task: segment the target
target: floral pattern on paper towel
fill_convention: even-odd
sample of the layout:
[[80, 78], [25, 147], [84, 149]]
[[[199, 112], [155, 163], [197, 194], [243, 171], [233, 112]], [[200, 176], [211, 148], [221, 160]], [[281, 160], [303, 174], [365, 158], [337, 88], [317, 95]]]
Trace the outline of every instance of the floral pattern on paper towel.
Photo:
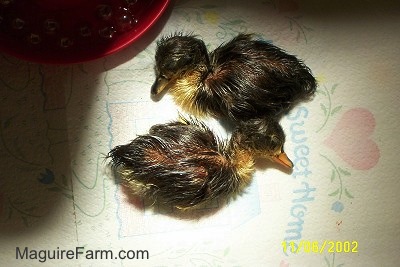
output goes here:
[[[351, 108], [343, 114], [332, 131], [325, 140], [323, 144], [332, 150], [349, 166], [355, 170], [368, 170], [374, 167], [379, 160], [380, 154], [378, 145], [370, 138], [375, 128], [376, 123], [373, 114], [368, 110], [364, 108]], [[337, 186], [327, 195], [335, 199], [331, 206], [331, 210], [340, 214], [345, 208], [344, 202], [342, 197], [344, 196], [348, 199], [354, 199], [353, 195], [345, 185], [345, 178], [351, 177], [351, 172], [335, 163], [331, 158], [323, 154], [319, 154], [330, 164], [330, 181], [332, 185], [337, 184]], [[335, 103], [334, 97], [339, 84], [335, 83], [330, 88], [325, 85], [321, 86], [322, 88], [317, 91], [317, 95], [323, 97], [320, 106], [324, 116], [323, 124], [315, 131], [318, 133], [325, 129], [331, 119], [342, 111], [343, 105]]]
[[327, 258], [329, 257], [325, 256], [324, 259], [327, 267], [341, 267], [345, 265], [344, 263], [337, 264], [335, 263], [336, 253], [333, 253], [331, 258]]
[[28, 228], [39, 218], [44, 215], [39, 214], [37, 210], [38, 210], [36, 203], [27, 203], [26, 201], [16, 200], [12, 199], [12, 196], [8, 196], [5, 192], [0, 192], [0, 218], [2, 218], [1, 223], [5, 223], [11, 220], [14, 226], [17, 221], [22, 221], [23, 226]]
[[56, 181], [54, 172], [51, 170], [47, 168], [45, 168], [44, 172], [41, 173], [39, 178], [38, 179], [39, 182], [47, 186], [47, 190], [60, 193], [69, 199], [73, 199], [73, 192], [69, 185], [69, 183], [66, 176], [62, 174], [62, 184], [60, 184]]
[[[45, 90], [46, 80], [42, 72], [44, 67], [35, 65], [6, 56], [0, 56], [1, 65], [0, 72], [0, 152], [2, 173], [0, 183], [1, 192], [0, 217], [1, 228], [13, 230], [30, 227], [46, 213], [49, 205], [53, 202], [51, 196], [43, 194], [35, 179], [44, 165], [53, 165], [56, 150], [65, 139], [66, 132], [52, 127], [51, 119], [58, 117], [54, 121], [59, 121], [58, 114], [53, 117], [52, 113], [57, 106], [51, 97], [57, 96], [57, 100], [63, 98], [55, 92], [50, 96]], [[12, 75], [16, 72], [20, 75]]]
[[[205, 266], [239, 266], [236, 261], [237, 256], [232, 250], [230, 246], [224, 247], [217, 247], [218, 243], [207, 241], [200, 243], [194, 243], [190, 245], [183, 246], [175, 248], [168, 249], [156, 255], [158, 257], [166, 259], [169, 263], [172, 259], [177, 266], [196, 266], [200, 267]], [[205, 251], [209, 251], [206, 254]]]
[[[312, 31], [313, 29], [302, 22], [303, 15], [297, 14], [300, 8], [298, 1], [294, 0], [268, 0], [263, 3], [271, 6], [281, 14], [284, 14], [285, 19], [287, 20], [290, 31], [296, 34], [295, 40], [298, 42], [302, 40], [306, 43], [308, 42], [308, 33]], [[290, 13], [293, 15], [286, 15]]]
[[223, 41], [234, 37], [240, 33], [247, 32], [248, 27], [246, 22], [240, 17], [236, 18], [221, 20], [219, 15], [218, 6], [210, 4], [197, 7], [188, 7], [182, 8], [178, 5], [174, 11], [187, 23], [196, 23], [202, 25], [213, 25], [217, 26], [216, 38]]
[[[41, 177], [37, 180], [41, 183], [47, 186], [47, 190], [60, 193], [65, 197], [71, 200], [75, 209], [79, 211], [86, 216], [91, 217], [96, 217], [100, 215], [104, 210], [106, 205], [105, 192], [105, 185], [104, 181], [107, 177], [103, 177], [103, 181], [101, 182], [99, 170], [101, 161], [101, 156], [98, 156], [97, 161], [97, 169], [92, 184], [88, 184], [83, 181], [82, 177], [76, 174], [76, 172], [72, 169], [72, 176], [69, 180], [65, 175], [61, 175], [61, 184], [56, 181], [54, 173], [49, 169], [46, 168], [44, 173], [41, 173]], [[102, 189], [102, 198], [99, 206], [94, 212], [90, 212], [86, 210], [83, 206], [79, 205], [75, 199], [72, 181], [76, 181], [81, 187], [89, 191]]]
[[324, 158], [330, 163], [331, 167], [331, 172], [330, 181], [333, 185], [335, 181], [338, 181], [338, 185], [334, 191], [328, 194], [331, 197], [335, 197], [333, 198], [338, 199], [332, 204], [331, 209], [332, 210], [339, 213], [343, 211], [344, 209], [344, 205], [342, 201], [342, 197], [343, 195], [350, 199], [354, 198], [350, 191], [345, 187], [344, 182], [344, 177], [348, 177], [352, 175], [351, 174], [350, 172], [337, 166], [327, 157], [321, 154], [320, 155]]
[[324, 114], [324, 121], [320, 128], [317, 131], [317, 133], [321, 131], [327, 124], [330, 119], [337, 113], [342, 109], [342, 105], [335, 105], [333, 102], [333, 96], [338, 86], [337, 82], [336, 84], [334, 84], [329, 88], [325, 86], [327, 85], [322, 85], [323, 89], [318, 89], [317, 91], [317, 95], [322, 95], [325, 99], [324, 101], [320, 103], [320, 107]]

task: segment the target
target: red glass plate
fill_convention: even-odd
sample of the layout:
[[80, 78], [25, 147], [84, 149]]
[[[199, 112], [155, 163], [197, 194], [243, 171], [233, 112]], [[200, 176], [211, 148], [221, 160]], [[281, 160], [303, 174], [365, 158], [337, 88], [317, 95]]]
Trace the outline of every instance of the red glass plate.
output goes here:
[[0, 51], [7, 53], [26, 60], [42, 63], [49, 63], [62, 64], [82, 62], [102, 57], [116, 52], [127, 46], [136, 40], [154, 24], [165, 10], [171, 0], [0, 0]]

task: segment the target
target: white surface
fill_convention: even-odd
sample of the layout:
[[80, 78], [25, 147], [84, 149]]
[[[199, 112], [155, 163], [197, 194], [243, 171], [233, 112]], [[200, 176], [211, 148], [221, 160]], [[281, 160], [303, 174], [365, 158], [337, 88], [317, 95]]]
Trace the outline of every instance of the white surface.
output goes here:
[[[101, 60], [73, 66], [44, 66], [25, 62], [6, 56], [0, 58], [1, 161], [0, 198], [0, 266], [44, 266], [37, 260], [16, 260], [16, 247], [38, 250], [67, 250], [82, 246], [87, 250], [149, 250], [149, 260], [85, 260], [47, 260], [44, 265], [119, 266], [389, 266], [398, 266], [399, 259], [400, 216], [398, 166], [399, 137], [398, 106], [400, 101], [399, 78], [400, 4], [368, 1], [300, 3], [294, 0], [252, 2], [244, 1], [179, 1], [164, 24], [155, 29], [138, 43], [117, 54]], [[103, 159], [111, 147], [128, 142], [138, 134], [146, 132], [151, 125], [177, 118], [177, 109], [167, 94], [159, 103], [150, 100], [150, 87], [154, 79], [153, 60], [156, 36], [182, 30], [194, 32], [202, 37], [211, 49], [241, 32], [253, 32], [303, 59], [319, 79], [319, 92], [313, 101], [297, 107], [282, 122], [287, 135], [286, 151], [297, 166], [291, 175], [268, 164], [259, 164], [253, 183], [244, 194], [229, 205], [196, 220], [180, 219], [163, 210], [158, 213], [142, 209], [128, 202], [127, 197], [115, 183]], [[306, 241], [358, 241], [358, 253], [307, 253], [302, 250], [297, 254], [283, 253], [282, 244], [284, 240], [297, 242]]]

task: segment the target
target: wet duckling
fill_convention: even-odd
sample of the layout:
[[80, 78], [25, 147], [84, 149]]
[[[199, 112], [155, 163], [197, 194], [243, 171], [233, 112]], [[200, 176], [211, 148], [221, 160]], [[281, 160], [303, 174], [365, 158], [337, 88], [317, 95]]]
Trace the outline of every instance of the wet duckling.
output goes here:
[[254, 157], [264, 157], [280, 163], [289, 168], [293, 166], [291, 162], [282, 149], [285, 139], [284, 132], [277, 122], [269, 120], [254, 120], [250, 123], [244, 123], [234, 131], [228, 142], [221, 141], [205, 124], [197, 120], [182, 118], [178, 121], [152, 126], [148, 134], [139, 136], [128, 144], [117, 146], [110, 151], [108, 156], [111, 160], [111, 165], [121, 177], [122, 183], [130, 189], [135, 195], [146, 198], [164, 205], [171, 205], [180, 209], [188, 209], [216, 198], [223, 197], [229, 197], [239, 193], [250, 183], [254, 167]]
[[160, 94], [163, 90], [168, 89], [177, 104], [181, 106], [184, 110], [197, 116], [206, 115], [229, 118], [235, 122], [268, 116], [278, 116], [285, 113], [295, 104], [300, 101], [306, 100], [313, 96], [316, 90], [316, 81], [308, 67], [300, 60], [277, 47], [265, 41], [255, 39], [252, 34], [240, 34], [229, 42], [220, 46], [209, 54], [203, 41], [191, 35], [176, 34], [161, 39], [157, 44], [155, 59], [156, 64], [155, 68], [156, 78], [151, 90], [153, 96]]

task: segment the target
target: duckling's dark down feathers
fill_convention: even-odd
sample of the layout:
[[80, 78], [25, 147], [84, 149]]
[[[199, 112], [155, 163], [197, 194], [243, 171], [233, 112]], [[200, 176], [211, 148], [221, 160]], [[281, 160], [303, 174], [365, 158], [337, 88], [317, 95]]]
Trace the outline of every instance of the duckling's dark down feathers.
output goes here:
[[192, 207], [211, 199], [231, 194], [239, 190], [240, 180], [225, 151], [225, 143], [219, 140], [208, 127], [198, 121], [181, 121], [152, 126], [148, 134], [139, 136], [130, 143], [113, 148], [108, 155], [111, 159], [112, 165], [119, 171], [123, 183], [137, 195], [143, 197], [152, 199], [158, 203], [184, 208]]

